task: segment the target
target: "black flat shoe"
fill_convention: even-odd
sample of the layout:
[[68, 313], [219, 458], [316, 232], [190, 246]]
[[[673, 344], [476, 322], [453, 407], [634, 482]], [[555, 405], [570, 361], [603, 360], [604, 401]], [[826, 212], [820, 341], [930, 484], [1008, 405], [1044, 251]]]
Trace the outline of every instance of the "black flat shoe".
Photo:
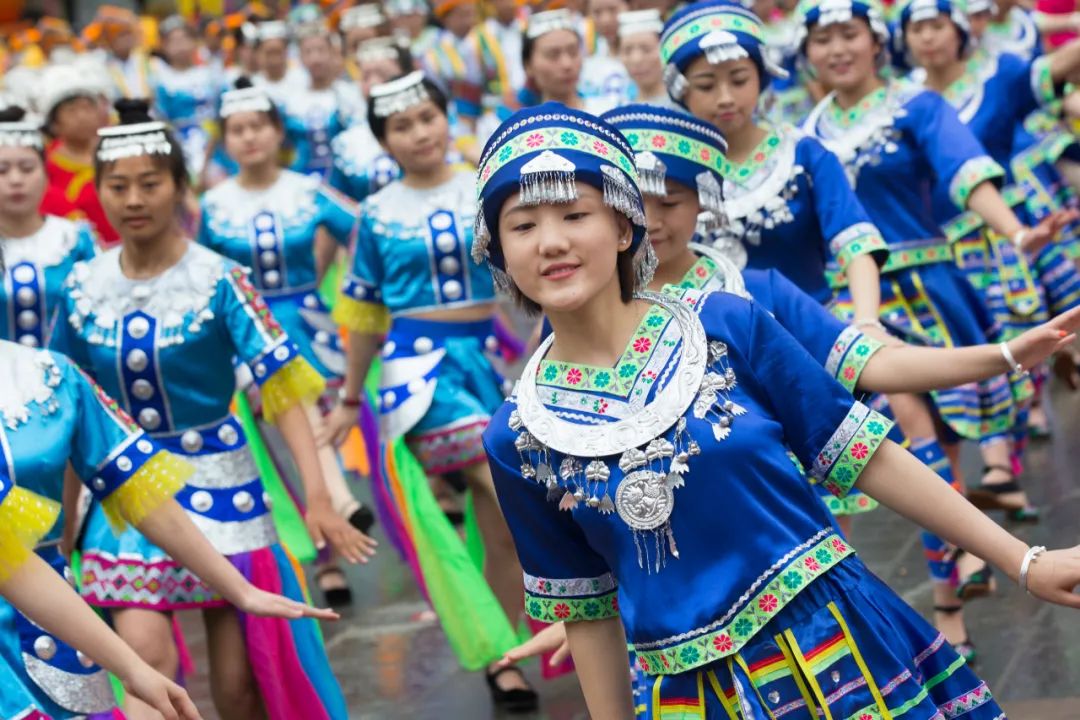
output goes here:
[[976, 507], [982, 510], [998, 510], [1005, 511], [1007, 517], [1014, 522], [1038, 523], [1040, 517], [1039, 510], [1030, 504], [1018, 507], [1014, 504], [1004, 502], [1002, 496], [1012, 493], [1024, 492], [1012, 475], [1011, 469], [1003, 466], [989, 466], [984, 471], [984, 476], [993, 470], [997, 470], [1008, 473], [1011, 479], [1004, 483], [990, 484], [983, 483], [967, 490], [967, 499]]
[[[347, 583], [347, 578], [342, 570], [334, 565], [317, 570], [315, 574], [315, 580], [318, 587], [324, 597], [326, 604], [331, 607], [342, 607], [351, 605], [353, 600], [352, 593]], [[322, 583], [323, 579], [334, 574], [339, 575], [346, 584], [344, 587], [324, 588]]]
[[355, 528], [366, 535], [370, 534], [369, 532], [375, 523], [375, 516], [371, 509], [365, 505], [361, 505], [348, 517], [348, 522]]
[[957, 597], [966, 601], [991, 595], [993, 591], [993, 570], [988, 564], [984, 563], [982, 568], [971, 574], [960, 582], [956, 591]]
[[522, 672], [517, 666], [507, 666], [494, 671], [486, 671], [485, 676], [493, 701], [497, 708], [513, 714], [535, 712], [539, 706], [539, 697], [535, 690], [517, 688], [506, 690], [499, 687], [497, 683], [497, 678], [507, 672], [514, 672], [524, 677]]

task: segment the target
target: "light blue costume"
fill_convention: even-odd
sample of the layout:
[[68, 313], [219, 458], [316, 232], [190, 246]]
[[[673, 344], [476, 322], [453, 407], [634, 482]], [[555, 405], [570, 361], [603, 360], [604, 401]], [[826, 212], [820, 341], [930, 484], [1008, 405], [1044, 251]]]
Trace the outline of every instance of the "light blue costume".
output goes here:
[[319, 293], [315, 259], [316, 232], [323, 230], [346, 248], [354, 237], [358, 221], [357, 206], [316, 178], [284, 170], [271, 187], [256, 191], [243, 189], [236, 178], [230, 178], [203, 195], [198, 242], [252, 270], [251, 282], [266, 301], [273, 315], [307, 360], [326, 378], [340, 377], [344, 372], [344, 354], [336, 328]]
[[331, 144], [335, 137], [349, 127], [363, 108], [359, 92], [352, 84], [338, 80], [326, 89], [316, 90], [308, 86], [292, 90], [282, 98], [280, 108], [284, 120], [286, 141], [295, 153], [289, 169], [305, 174], [314, 175], [325, 181], [329, 179], [333, 166], [333, 155]]
[[[234, 357], [247, 364], [260, 388], [264, 414], [269, 421], [299, 402], [314, 402], [324, 385], [277, 322], [249, 280], [246, 269], [200, 245], [191, 242], [180, 261], [151, 280], [131, 280], [120, 270], [120, 247], [75, 266], [70, 276], [62, 322], [57, 327], [51, 342], [88, 370], [137, 422], [165, 448], [189, 461], [197, 470], [176, 498], [199, 530], [254, 585], [301, 600], [304, 595], [292, 561], [280, 544], [256, 465], [238, 420], [229, 411], [235, 388]], [[166, 611], [188, 608], [224, 607], [228, 604], [205, 583], [132, 528], [117, 536], [109, 527], [100, 504], [92, 504], [83, 537], [82, 594], [92, 606]], [[345, 717], [344, 702], [310, 620], [270, 622], [242, 614], [248, 655], [259, 685], [270, 682], [282, 689], [277, 698], [293, 708], [317, 696], [326, 702], [325, 715], [313, 708], [314, 717]], [[271, 663], [266, 661], [267, 646], [282, 649]]]
[[[162, 481], [147, 464], [162, 448], [122, 413], [112, 401], [64, 356], [0, 340], [0, 486], [6, 490], [13, 484], [56, 501], [61, 500], [65, 469], [68, 461], [98, 502], [103, 501], [127, 481], [137, 477], [139, 483]], [[4, 601], [0, 599], [0, 719], [47, 718], [60, 720], [110, 711], [116, 703], [107, 673], [85, 656], [43, 630]], [[38, 546], [37, 553], [60, 574], [75, 582], [58, 548], [63, 525], [61, 518]], [[168, 497], [167, 489], [157, 495], [158, 502]]]
[[212, 124], [215, 118], [219, 98], [225, 87], [225, 78], [221, 66], [216, 62], [193, 66], [184, 70], [178, 70], [164, 62], [156, 62], [153, 69], [154, 91], [154, 111], [164, 120], [168, 121], [173, 128], [183, 148], [187, 168], [193, 177], [198, 177], [204, 166], [213, 131]]
[[361, 221], [351, 267], [334, 316], [355, 332], [388, 332], [383, 349], [378, 406], [382, 436], [388, 440], [405, 435], [418, 459], [430, 473], [450, 472], [481, 459], [480, 435], [503, 398], [501, 379], [489, 360], [499, 350], [492, 320], [457, 322], [427, 320], [414, 316], [428, 311], [484, 305], [496, 301], [491, 273], [469, 261], [476, 215], [475, 173], [458, 169], [450, 180], [435, 189], [416, 190], [397, 180], [365, 200], [360, 211]]
[[0, 286], [0, 338], [12, 340], [31, 347], [45, 347], [48, 343], [48, 336], [62, 299], [64, 282], [74, 263], [92, 258], [96, 250], [93, 232], [89, 225], [53, 216], [44, 216], [44, 225], [34, 235], [23, 238], [4, 238], [0, 244], [0, 264], [3, 282]]
[[397, 163], [379, 144], [366, 121], [357, 123], [335, 137], [331, 144], [334, 165], [330, 180], [332, 186], [358, 203], [400, 177], [400, 169]]

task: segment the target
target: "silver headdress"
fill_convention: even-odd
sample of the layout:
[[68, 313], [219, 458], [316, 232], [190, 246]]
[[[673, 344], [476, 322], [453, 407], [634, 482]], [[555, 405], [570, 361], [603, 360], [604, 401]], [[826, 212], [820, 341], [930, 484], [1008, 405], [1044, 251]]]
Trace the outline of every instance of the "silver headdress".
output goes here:
[[282, 21], [264, 21], [259, 23], [255, 26], [254, 35], [256, 41], [263, 42], [274, 40], [284, 40], [288, 41], [290, 38], [290, 30], [288, 24]]
[[663, 20], [658, 9], [648, 9], [636, 11], [628, 11], [620, 13], [618, 17], [618, 37], [622, 38], [633, 34], [644, 33], [661, 34], [663, 27]]
[[996, 6], [993, 0], [970, 0], [967, 4], [967, 14], [972, 15], [987, 12], [992, 12], [995, 10]]
[[176, 30], [182, 29], [191, 30], [191, 27], [183, 16], [179, 15], [171, 15], [160, 22], [158, 30], [159, 37], [163, 38], [170, 33]]
[[[907, 22], [917, 22], [934, 18], [944, 14], [940, 8], [937, 0], [913, 0], [907, 8]], [[953, 22], [966, 33], [970, 33], [970, 25], [967, 13], [963, 8], [963, 4], [955, 1], [950, 3], [951, 11], [947, 14]]]
[[424, 0], [386, 0], [385, 5], [385, 11], [387, 16], [392, 18], [406, 15], [415, 14], [426, 15], [429, 11], [428, 3]]
[[396, 37], [376, 37], [359, 44], [356, 51], [356, 60], [361, 63], [380, 60], [398, 60], [401, 46]]
[[379, 5], [371, 4], [362, 4], [347, 9], [342, 13], [339, 26], [342, 32], [347, 32], [353, 29], [362, 28], [374, 28], [383, 24], [386, 19]]
[[168, 155], [173, 149], [166, 134], [167, 126], [161, 122], [147, 122], [135, 124], [108, 127], [98, 130], [100, 141], [97, 151], [97, 158], [103, 162], [113, 162], [123, 158], [145, 155]]
[[559, 30], [568, 30], [578, 33], [578, 29], [575, 16], [568, 9], [557, 9], [536, 13], [530, 16], [527, 23], [525, 34], [531, 41], [549, 33]]
[[262, 88], [254, 87], [235, 89], [223, 93], [221, 99], [220, 117], [223, 119], [240, 112], [269, 112], [273, 107], [272, 101]]
[[423, 84], [424, 75], [423, 71], [416, 71], [395, 80], [372, 87], [370, 93], [370, 99], [373, 104], [373, 112], [376, 117], [385, 118], [408, 109], [430, 99], [430, 95]]
[[6, 122], [0, 124], [0, 147], [18, 147], [31, 148], [39, 151], [43, 149], [43, 140], [41, 131], [36, 124], [28, 122]]

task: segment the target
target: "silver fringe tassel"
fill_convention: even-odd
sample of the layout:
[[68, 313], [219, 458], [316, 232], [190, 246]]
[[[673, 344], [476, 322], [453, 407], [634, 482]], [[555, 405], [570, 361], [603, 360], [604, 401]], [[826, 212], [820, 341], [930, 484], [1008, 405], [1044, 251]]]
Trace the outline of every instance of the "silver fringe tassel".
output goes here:
[[663, 79], [665, 85], [671, 97], [676, 100], [681, 100], [688, 87], [688, 82], [675, 64], [671, 63], [664, 68]]
[[707, 215], [705, 226], [708, 231], [712, 232], [727, 225], [727, 219], [725, 210], [722, 186], [711, 172], [705, 171], [695, 177], [698, 193], [698, 197], [701, 208]]
[[659, 197], [666, 197], [666, 166], [653, 152], [645, 151], [636, 154], [636, 163], [638, 174], [639, 186], [643, 194]]
[[575, 177], [576, 167], [572, 161], [549, 150], [545, 150], [521, 167], [519, 200], [522, 205], [567, 204], [575, 201], [579, 198]]

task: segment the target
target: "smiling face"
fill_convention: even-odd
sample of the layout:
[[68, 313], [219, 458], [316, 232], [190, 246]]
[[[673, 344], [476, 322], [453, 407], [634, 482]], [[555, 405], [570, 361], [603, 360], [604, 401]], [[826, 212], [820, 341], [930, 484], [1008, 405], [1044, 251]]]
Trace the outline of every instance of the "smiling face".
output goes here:
[[823, 85], [838, 91], [855, 90], [865, 85], [868, 79], [877, 74], [876, 58], [883, 48], [871, 31], [867, 21], [861, 18], [854, 18], [849, 21], [822, 26], [816, 25], [811, 28], [806, 44], [806, 56]]
[[905, 39], [917, 65], [932, 70], [947, 68], [960, 60], [961, 38], [958, 28], [947, 15], [939, 15], [932, 18], [908, 23], [905, 32]]
[[666, 196], [661, 197], [645, 195], [645, 208], [649, 239], [659, 262], [660, 268], [658, 272], [662, 273], [664, 266], [684, 255], [689, 244], [696, 232], [697, 218], [701, 210], [696, 190], [669, 179], [665, 181]]
[[46, 186], [46, 178], [42, 156], [33, 148], [2, 146], [0, 150], [0, 216], [23, 218], [37, 212]]
[[685, 76], [689, 84], [682, 100], [691, 114], [714, 125], [725, 135], [734, 135], [752, 122], [760, 94], [760, 81], [757, 67], [753, 61], [747, 58], [712, 65], [704, 55], [689, 64]]
[[632, 240], [632, 227], [627, 219], [603, 203], [602, 191], [579, 181], [577, 201], [568, 204], [529, 206], [521, 205], [516, 193], [505, 201], [499, 215], [498, 223], [499, 241], [507, 272], [520, 292], [547, 312], [565, 313], [576, 311], [598, 296], [608, 292], [620, 296], [618, 254], [628, 249]]
[[582, 66], [582, 56], [581, 39], [573, 30], [561, 29], [544, 34], [535, 40], [530, 57], [524, 68], [528, 77], [534, 84], [544, 99], [565, 99], [571, 97], [576, 93]]
[[386, 120], [385, 133], [382, 145], [401, 167], [406, 175], [426, 175], [434, 172], [445, 163], [449, 136], [449, 128], [447, 116], [433, 100], [427, 100], [403, 111], [393, 114]]
[[155, 241], [173, 226], [184, 189], [174, 181], [165, 158], [142, 155], [114, 161], [100, 167], [98, 189], [101, 202], [110, 223], [119, 233], [124, 241], [139, 244]]

